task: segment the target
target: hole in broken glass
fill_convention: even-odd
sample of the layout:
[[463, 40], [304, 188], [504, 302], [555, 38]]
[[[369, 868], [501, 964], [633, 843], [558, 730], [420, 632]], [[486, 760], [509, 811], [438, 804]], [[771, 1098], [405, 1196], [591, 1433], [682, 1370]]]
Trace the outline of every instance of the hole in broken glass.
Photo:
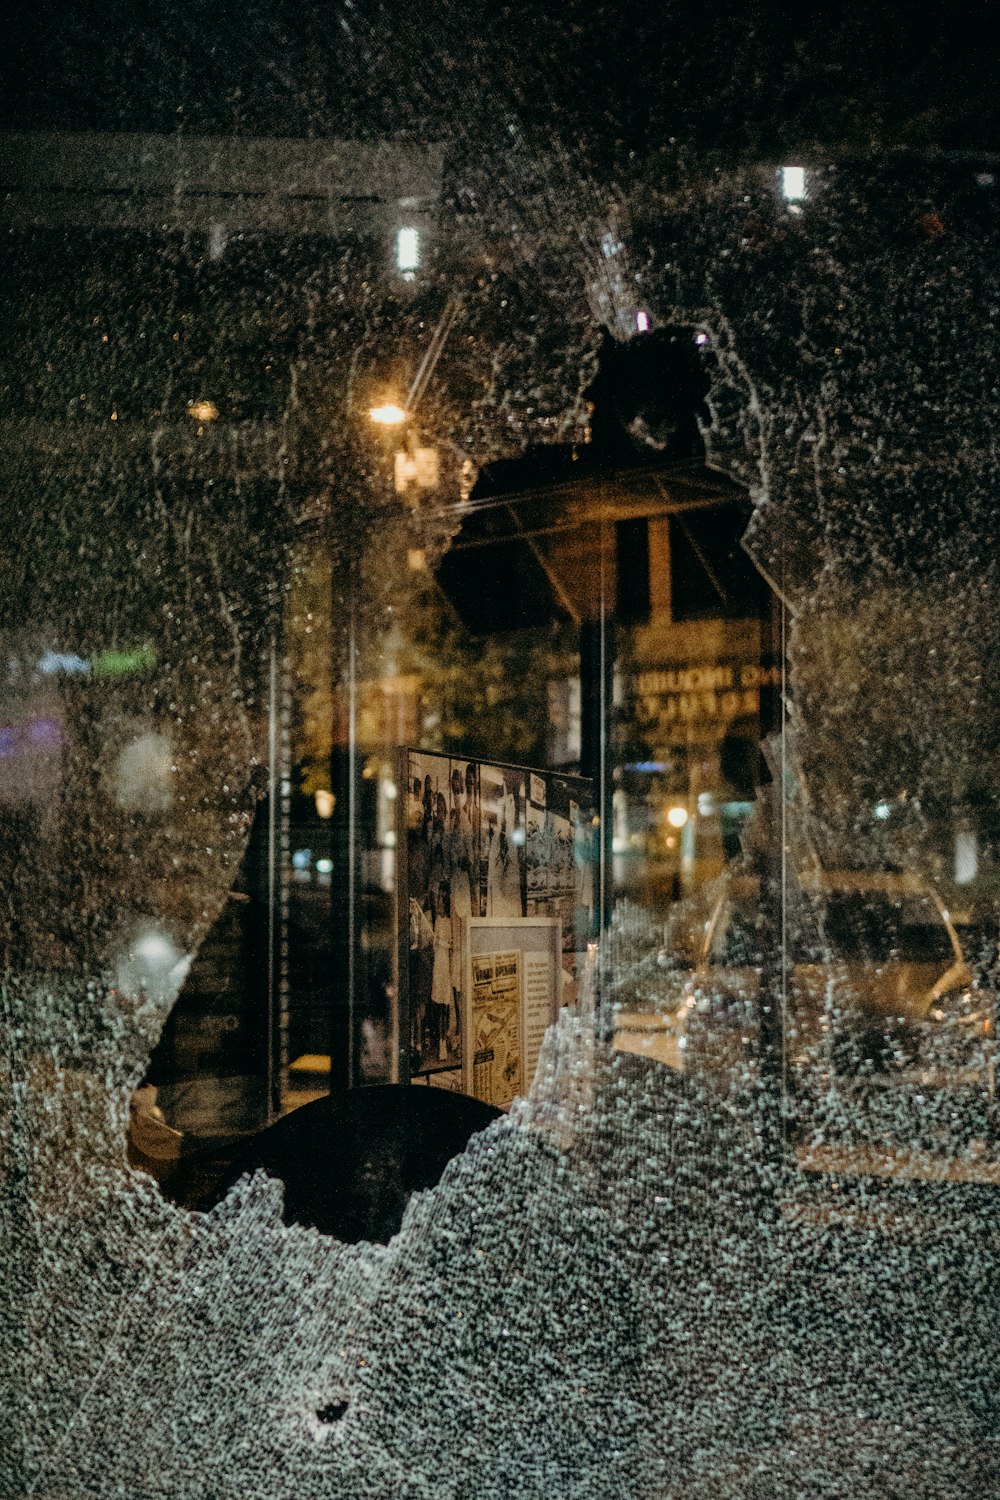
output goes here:
[[[152, 1171], [168, 1198], [186, 1208], [211, 1208], [243, 1175], [260, 1170], [284, 1184], [284, 1221], [318, 1229], [346, 1242], [387, 1241], [399, 1230], [410, 1196], [437, 1184], [447, 1164], [498, 1112], [435, 1088], [396, 1094], [390, 1085], [313, 1099], [270, 1124], [266, 1080], [252, 1033], [254, 1015], [264, 1015], [271, 1000], [260, 989], [265, 969], [255, 944], [267, 926], [267, 820], [262, 809], [257, 816], [243, 868], [220, 918], [206, 938], [162, 1037], [129, 1133], [132, 1163]], [[699, 432], [708, 380], [690, 330], [666, 327], [638, 342], [619, 343], [606, 334], [593, 384], [593, 430], [584, 469], [661, 455], [692, 462], [704, 452]], [[333, 848], [328, 817], [304, 796], [293, 797], [289, 906], [299, 951], [291, 956], [301, 990], [306, 957], [320, 973], [330, 956], [308, 933], [329, 904]], [[570, 473], [579, 456], [573, 444], [564, 442], [499, 465], [489, 484], [517, 489], [544, 486], [554, 473]], [[391, 922], [372, 890], [361, 894], [361, 942], [367, 970], [377, 971], [378, 953], [392, 951]], [[330, 1065], [326, 1029], [306, 1029], [296, 1014], [299, 1061]], [[330, 746], [321, 744], [317, 774], [329, 775]], [[502, 619], [489, 618], [489, 638], [505, 629]], [[299, 1069], [315, 1087], [330, 1076]], [[470, 654], [482, 650], [480, 634], [465, 642]], [[482, 567], [472, 578], [472, 592], [481, 591]], [[548, 712], [548, 696], [536, 694], [541, 712]]]
[[348, 1411], [349, 1400], [340, 1398], [334, 1398], [317, 1407], [315, 1414], [316, 1420], [323, 1426], [330, 1426], [340, 1421]]
[[346, 1243], [387, 1243], [399, 1230], [411, 1196], [437, 1185], [450, 1161], [463, 1152], [471, 1138], [501, 1114], [498, 1109], [466, 1096], [435, 1089], [392, 1084], [336, 1091], [300, 1107], [247, 1138], [187, 1149], [181, 1138], [172, 1163], [149, 1161], [150, 1149], [141, 1150], [149, 1131], [137, 1124], [135, 1104], [129, 1139], [131, 1163], [155, 1176], [164, 1195], [179, 1206], [204, 1211], [219, 1203], [241, 1179], [259, 1171], [283, 1184], [283, 1222], [317, 1230]]

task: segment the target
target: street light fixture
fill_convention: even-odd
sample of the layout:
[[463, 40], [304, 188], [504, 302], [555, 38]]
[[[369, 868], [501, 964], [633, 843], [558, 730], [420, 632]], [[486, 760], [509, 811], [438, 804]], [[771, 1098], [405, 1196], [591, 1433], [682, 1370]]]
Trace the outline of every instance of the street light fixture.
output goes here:
[[388, 402], [369, 409], [369, 416], [373, 422], [385, 426], [396, 426], [401, 425], [407, 421], [407, 412], [396, 403]]

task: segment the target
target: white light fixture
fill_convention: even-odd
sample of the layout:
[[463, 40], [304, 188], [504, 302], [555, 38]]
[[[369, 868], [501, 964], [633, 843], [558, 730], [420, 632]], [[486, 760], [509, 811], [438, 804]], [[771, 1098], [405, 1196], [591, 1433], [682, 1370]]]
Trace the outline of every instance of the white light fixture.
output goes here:
[[419, 268], [420, 258], [420, 238], [418, 229], [409, 226], [398, 228], [396, 239], [396, 261], [398, 270], [403, 273], [413, 273]]
[[978, 840], [975, 832], [965, 829], [957, 832], [955, 836], [955, 861], [954, 878], [956, 885], [967, 885], [976, 879], [979, 870], [978, 855]]
[[671, 827], [676, 829], [680, 829], [684, 827], [688, 821], [689, 815], [687, 809], [680, 805], [674, 805], [669, 808], [667, 812], [667, 820]]
[[806, 197], [806, 173], [805, 168], [798, 166], [782, 166], [780, 170], [781, 182], [781, 190], [783, 198], [790, 203], [800, 201]]

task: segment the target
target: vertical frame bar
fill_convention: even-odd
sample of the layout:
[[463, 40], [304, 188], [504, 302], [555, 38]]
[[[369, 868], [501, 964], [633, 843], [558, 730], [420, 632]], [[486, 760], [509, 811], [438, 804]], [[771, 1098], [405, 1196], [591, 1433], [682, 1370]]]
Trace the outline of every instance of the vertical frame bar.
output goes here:
[[409, 849], [407, 819], [410, 750], [402, 746], [397, 750], [396, 765], [396, 838], [395, 881], [396, 916], [396, 967], [393, 1064], [392, 1081], [409, 1085], [411, 1081], [410, 1036], [411, 1021], [409, 942]]

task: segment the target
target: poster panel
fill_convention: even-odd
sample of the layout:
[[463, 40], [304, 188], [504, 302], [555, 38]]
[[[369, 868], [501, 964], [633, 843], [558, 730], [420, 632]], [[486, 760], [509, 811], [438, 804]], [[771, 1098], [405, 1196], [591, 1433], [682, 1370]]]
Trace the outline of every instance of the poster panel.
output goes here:
[[587, 779], [435, 752], [404, 749], [399, 754], [397, 812], [397, 863], [399, 1014], [398, 1076], [402, 1080], [415, 1079], [455, 1088], [463, 1074], [463, 995], [466, 985], [464, 926], [472, 918], [511, 921], [544, 916], [557, 920], [563, 969], [573, 979], [593, 924], [593, 862], [596, 846], [591, 825], [591, 784]]
[[464, 1091], [500, 1108], [508, 1108], [522, 1089], [521, 1012], [522, 999], [520, 953], [513, 949], [470, 957], [469, 996], [466, 1009], [468, 1044], [465, 1049], [463, 1075]]
[[463, 1017], [466, 1042], [463, 1058], [463, 1092], [506, 1109], [517, 1095], [525, 1092], [532, 1082], [546, 1031], [557, 1017], [562, 981], [561, 929], [557, 918], [470, 918], [466, 924], [466, 981], [463, 993]]

